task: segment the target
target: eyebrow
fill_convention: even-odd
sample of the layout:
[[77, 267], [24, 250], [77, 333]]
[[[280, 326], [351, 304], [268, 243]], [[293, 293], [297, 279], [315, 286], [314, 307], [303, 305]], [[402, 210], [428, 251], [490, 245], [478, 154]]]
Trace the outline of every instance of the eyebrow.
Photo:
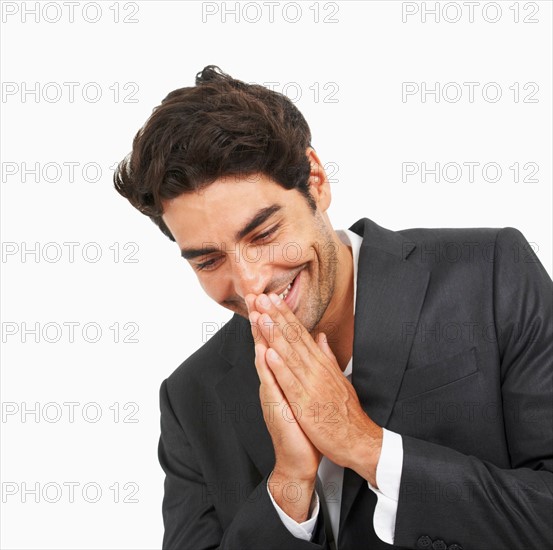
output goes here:
[[[239, 241], [262, 224], [274, 214], [282, 209], [282, 205], [274, 204], [272, 205], [261, 209], [239, 230], [235, 234], [235, 241]], [[189, 260], [201, 256], [207, 255], [216, 252], [220, 252], [220, 248], [211, 246], [200, 248], [185, 248], [181, 249], [181, 256], [185, 259]]]

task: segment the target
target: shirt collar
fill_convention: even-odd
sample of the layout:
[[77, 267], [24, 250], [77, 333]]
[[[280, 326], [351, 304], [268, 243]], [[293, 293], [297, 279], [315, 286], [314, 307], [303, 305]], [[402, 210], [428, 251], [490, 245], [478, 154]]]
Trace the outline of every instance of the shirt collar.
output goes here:
[[[341, 241], [352, 249], [353, 271], [353, 282], [354, 286], [353, 305], [353, 311], [355, 315], [356, 292], [357, 286], [357, 277], [359, 253], [362, 242], [362, 237], [348, 229], [344, 230], [337, 230], [336, 232]], [[353, 364], [352, 358], [351, 357], [343, 373], [350, 380], [351, 376]]]

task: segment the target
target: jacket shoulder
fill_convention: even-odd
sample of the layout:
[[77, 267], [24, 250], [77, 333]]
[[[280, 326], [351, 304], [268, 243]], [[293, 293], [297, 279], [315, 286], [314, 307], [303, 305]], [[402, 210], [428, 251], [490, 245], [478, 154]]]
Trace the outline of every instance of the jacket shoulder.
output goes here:
[[411, 228], [396, 231], [405, 238], [417, 242], [439, 242], [443, 243], [454, 242], [469, 242], [494, 241], [502, 228], [482, 228], [469, 227], [467, 228]]
[[505, 229], [499, 228], [413, 228], [396, 231], [406, 243], [415, 245], [412, 250], [410, 259], [424, 265], [432, 270], [437, 267], [448, 267], [479, 264], [484, 265], [493, 264], [498, 244], [498, 235]]

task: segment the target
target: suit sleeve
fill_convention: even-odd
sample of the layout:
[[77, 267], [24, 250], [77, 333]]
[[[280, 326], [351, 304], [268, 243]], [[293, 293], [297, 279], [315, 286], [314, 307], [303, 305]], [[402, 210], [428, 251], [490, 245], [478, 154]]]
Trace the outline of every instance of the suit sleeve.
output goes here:
[[284, 548], [292, 550], [328, 550], [324, 532], [324, 520], [320, 512], [312, 542], [295, 538], [283, 524], [270, 500], [266, 489], [268, 475], [264, 478], [252, 493], [253, 497], [244, 502], [228, 527], [223, 529], [203, 476], [196, 455], [174, 413], [167, 391], [167, 381], [163, 381], [160, 389], [161, 431], [158, 453], [160, 464], [166, 475], [162, 508], [164, 527], [163, 550], [205, 550], [209, 549], [232, 550], [280, 550]]
[[553, 543], [553, 348], [552, 281], [522, 234], [514, 228], [504, 228], [497, 234], [493, 272], [493, 302], [495, 325], [501, 365], [501, 398], [503, 403], [505, 436], [510, 458], [510, 469], [505, 469], [450, 448], [403, 435], [404, 458], [394, 540], [394, 544], [411, 548], [431, 547], [433, 537], [441, 538], [447, 546], [456, 544], [465, 549], [511, 548], [516, 549], [551, 548]]

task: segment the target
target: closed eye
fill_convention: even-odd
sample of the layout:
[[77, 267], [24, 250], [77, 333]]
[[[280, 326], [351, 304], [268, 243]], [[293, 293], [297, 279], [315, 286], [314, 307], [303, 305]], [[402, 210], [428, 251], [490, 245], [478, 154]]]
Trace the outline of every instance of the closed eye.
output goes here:
[[[216, 257], [218, 258], [213, 258], [201, 263], [194, 265], [195, 269], [199, 271], [207, 271], [215, 268], [222, 257]], [[280, 224], [277, 225], [262, 233], [253, 238], [252, 242], [258, 243], [267, 239], [280, 228]]]
[[280, 224], [277, 224], [277, 225], [255, 237], [253, 240], [254, 242], [261, 241], [266, 239], [280, 228]]
[[212, 268], [216, 265], [217, 261], [221, 259], [222, 258], [214, 258], [195, 265], [195, 268], [199, 271], [204, 270], [208, 270]]

